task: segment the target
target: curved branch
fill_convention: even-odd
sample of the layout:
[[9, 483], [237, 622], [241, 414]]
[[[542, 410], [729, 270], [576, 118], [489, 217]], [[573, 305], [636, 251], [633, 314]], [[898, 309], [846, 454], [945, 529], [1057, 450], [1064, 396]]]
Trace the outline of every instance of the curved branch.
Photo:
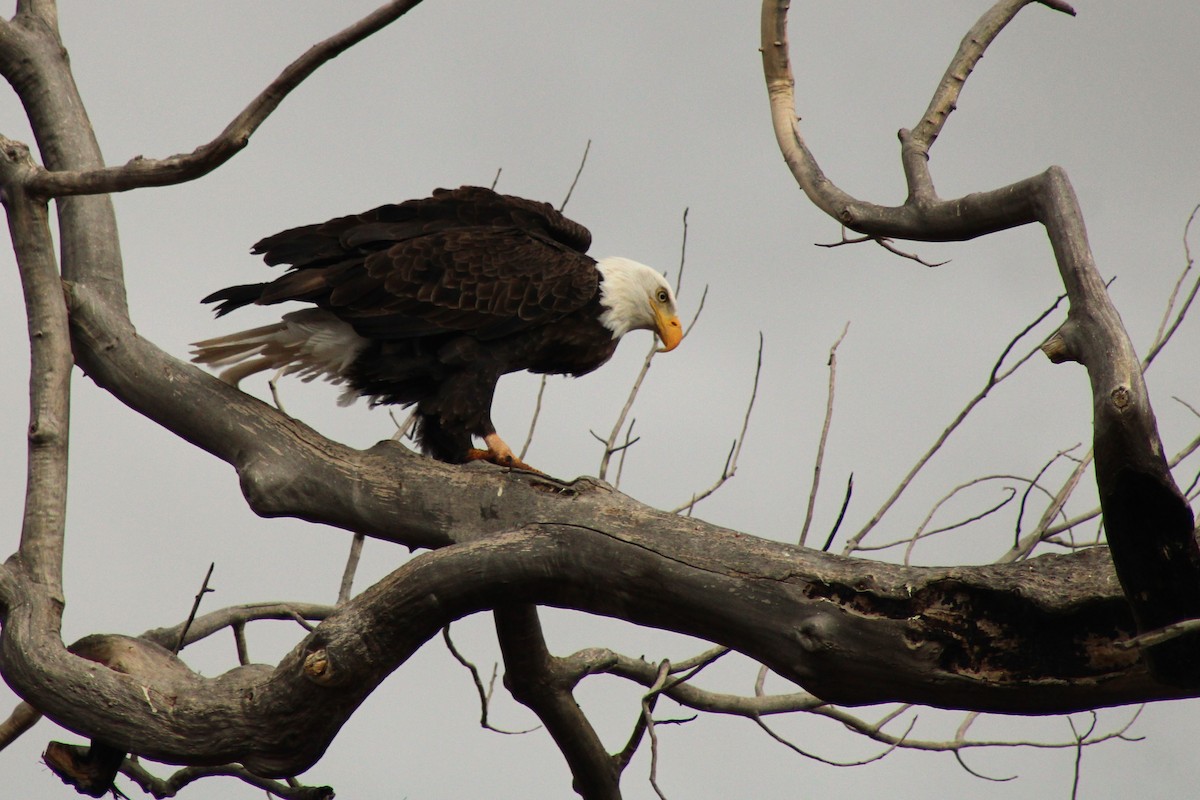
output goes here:
[[800, 187], [817, 207], [850, 229], [874, 236], [929, 241], [960, 241], [1028, 223], [1035, 219], [1032, 190], [1040, 180], [1040, 176], [988, 192], [971, 194], [957, 199], [928, 203], [911, 198], [904, 206], [888, 207], [862, 201], [846, 193], [826, 177], [800, 133], [795, 109], [794, 82], [790, 61], [787, 31], [787, 0], [764, 0], [762, 7], [762, 59], [776, 138], [784, 159]]
[[422, 0], [393, 0], [345, 29], [312, 47], [292, 63], [239, 113], [216, 138], [188, 153], [157, 159], [135, 158], [121, 167], [104, 167], [76, 170], [38, 170], [29, 183], [29, 191], [43, 197], [56, 197], [117, 192], [146, 187], [178, 184], [198, 178], [218, 168], [244, 148], [252, 135], [289, 93], [297, 87], [321, 66], [394, 21], [419, 4]]
[[[290, 602], [264, 602], [228, 607], [196, 617], [186, 629], [186, 636], [183, 641], [183, 647], [193, 644], [226, 628], [244, 626], [247, 622], [265, 620], [323, 620], [332, 613], [334, 606], [318, 604]], [[140, 638], [167, 648], [173, 648], [179, 640], [180, 634], [185, 632], [185, 623], [170, 627], [153, 629], [143, 633]]]
[[[928, 168], [929, 151], [949, 117], [957, 106], [957, 100], [966, 81], [990, 44], [1024, 6], [1035, 0], [1002, 0], [989, 9], [963, 38], [957, 51], [939, 84], [929, 105], [917, 126], [911, 131], [904, 129], [899, 132], [902, 148], [902, 160], [908, 185], [910, 202], [919, 203], [935, 200], [936, 196]], [[1055, 0], [1036, 0], [1051, 8], [1073, 16], [1076, 12], [1069, 5]]]

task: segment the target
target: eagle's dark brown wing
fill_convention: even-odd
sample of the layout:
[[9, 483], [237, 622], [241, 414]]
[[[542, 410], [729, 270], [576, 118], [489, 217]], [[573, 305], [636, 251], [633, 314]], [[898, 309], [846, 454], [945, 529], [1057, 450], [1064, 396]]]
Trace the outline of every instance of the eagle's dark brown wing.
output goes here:
[[333, 219], [323, 223], [295, 228], [264, 238], [251, 251], [262, 255], [268, 265], [286, 264], [298, 268], [314, 267], [335, 262], [349, 252], [383, 249], [397, 242], [434, 233], [469, 228], [510, 228], [547, 238], [580, 253], [585, 253], [591, 245], [591, 235], [587, 228], [565, 217], [547, 203], [497, 193], [481, 187], [464, 186], [457, 189], [436, 189], [431, 197], [382, 206], [360, 214]]
[[410, 201], [283, 232], [262, 240], [254, 248], [270, 264], [288, 264], [290, 272], [270, 283], [230, 287], [206, 298], [207, 302], [220, 301], [219, 315], [249, 303], [269, 304], [292, 300], [309, 302], [326, 309], [352, 324], [361, 335], [385, 340], [454, 331], [469, 332], [481, 338], [492, 338], [556, 319], [587, 304], [597, 293], [598, 277], [593, 260], [583, 253], [591, 240], [587, 229], [556, 212], [547, 204], [501, 195], [476, 186], [436, 191], [431, 198]]

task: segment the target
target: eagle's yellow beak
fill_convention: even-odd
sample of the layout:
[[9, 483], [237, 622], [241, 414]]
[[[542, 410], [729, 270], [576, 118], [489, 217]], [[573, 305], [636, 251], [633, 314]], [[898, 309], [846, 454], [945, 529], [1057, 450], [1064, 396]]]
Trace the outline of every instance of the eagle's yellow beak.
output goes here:
[[655, 308], [656, 332], [662, 344], [662, 352], [667, 352], [672, 350], [679, 344], [683, 337], [683, 330], [678, 316], [660, 308]]

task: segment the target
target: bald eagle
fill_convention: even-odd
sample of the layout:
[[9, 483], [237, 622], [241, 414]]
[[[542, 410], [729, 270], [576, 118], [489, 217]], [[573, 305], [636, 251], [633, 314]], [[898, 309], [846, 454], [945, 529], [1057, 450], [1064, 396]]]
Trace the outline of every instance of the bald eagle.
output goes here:
[[[673, 293], [663, 276], [649, 267], [621, 257], [595, 260], [587, 255], [591, 232], [545, 204], [476, 187], [463, 187], [317, 224], [290, 229], [261, 240], [252, 249], [270, 265], [287, 265], [288, 271], [271, 282], [232, 286], [212, 293], [201, 302], [215, 303], [218, 317], [246, 305], [301, 301], [312, 306], [285, 314], [278, 323], [195, 343], [192, 360], [221, 370], [219, 377], [235, 385], [246, 376], [268, 370], [344, 385], [342, 405], [364, 395], [371, 404], [415, 405], [415, 438], [424, 453], [455, 464], [478, 459], [527, 469], [495, 430], [490, 413], [495, 388], [501, 375], [517, 371], [581, 376], [609, 361], [623, 335], [638, 328], [654, 331], [667, 352], [678, 345], [683, 335]], [[486, 450], [473, 448], [473, 436], [483, 440]]]

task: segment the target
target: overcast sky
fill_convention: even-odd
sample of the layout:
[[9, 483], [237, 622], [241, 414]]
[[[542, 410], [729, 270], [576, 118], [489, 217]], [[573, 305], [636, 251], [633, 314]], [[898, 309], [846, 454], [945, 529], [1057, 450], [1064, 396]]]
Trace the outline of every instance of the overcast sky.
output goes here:
[[[216, 288], [269, 275], [248, 247], [266, 234], [463, 184], [498, 184], [499, 191], [561, 203], [589, 139], [591, 155], [566, 212], [593, 230], [595, 255], [626, 255], [676, 275], [687, 208], [687, 261], [680, 307], [690, 317], [706, 284], [709, 299], [692, 337], [655, 365], [634, 411], [641, 440], [630, 452], [621, 488], [651, 505], [675, 507], [717, 478], [749, 397], [759, 333], [766, 338], [761, 385], [737, 477], [696, 511], [705, 520], [790, 542], [800, 529], [824, 407], [829, 347], [850, 322], [839, 356], [838, 392], [814, 530], [830, 530], [850, 471], [857, 487], [844, 529], [858, 530], [984, 379], [1009, 339], [1062, 291], [1044, 234], [1032, 227], [962, 244], [903, 246], [946, 265], [932, 270], [868, 245], [821, 249], [841, 232], [798, 191], [774, 144], [758, 52], [759, 4], [751, 0], [694, 2], [427, 0], [407, 17], [327, 65], [291, 96], [234, 160], [199, 182], [117, 196], [133, 320], [141, 334], [183, 358], [190, 342], [274, 319], [279, 309], [252, 309], [216, 322], [197, 300]], [[998, 187], [1061, 164], [1079, 194], [1097, 260], [1138, 349], [1144, 351], [1184, 261], [1182, 226], [1200, 198], [1200, 3], [1132, 2], [1079, 2], [1077, 18], [1030, 6], [987, 52], [933, 152], [932, 174], [943, 197]], [[136, 633], [183, 620], [209, 562], [217, 563], [208, 607], [266, 600], [334, 601], [349, 536], [291, 520], [259, 520], [244, 506], [233, 470], [153, 426], [79, 376], [75, 380], [64, 639], [95, 632]], [[362, 0], [225, 3], [61, 1], [60, 21], [78, 81], [109, 163], [188, 151], [211, 138], [296, 55], [374, 7]], [[988, 2], [794, 2], [791, 33], [803, 130], [829, 178], [864, 200], [897, 204], [905, 195], [895, 131], [916, 124], [955, 47]], [[547, 734], [506, 737], [481, 731], [471, 681], [436, 640], [402, 668], [366, 703], [305, 782], [333, 785], [341, 798], [410, 797], [572, 797], [568, 772]], [[661, 730], [660, 785], [670, 798], [855, 796], [1021, 798], [1070, 796], [1074, 753], [1019, 749], [966, 756], [980, 772], [1019, 779], [991, 784], [969, 776], [947, 755], [898, 753], [865, 768], [833, 769], [795, 756], [742, 719], [705, 718]], [[1083, 368], [1037, 359], [1001, 389], [923, 474], [875, 534], [883, 541], [904, 537], [952, 486], [987, 472], [1032, 476], [1057, 452], [1090, 440], [1090, 398]], [[1132, 731], [1146, 741], [1104, 744], [1084, 753], [1080, 797], [1181, 796], [1197, 784], [1197, 703], [1150, 706]], [[612, 364], [583, 380], [552, 379], [529, 462], [560, 477], [596, 473], [601, 450], [589, 432], [610, 429], [650, 338], [631, 334]], [[28, 352], [16, 272], [5, 252], [0, 389], [0, 514], [15, 550], [23, 498]], [[1173, 397], [1200, 404], [1196, 367], [1200, 320], [1191, 319], [1147, 378], [1169, 454], [1192, 438], [1200, 421]], [[653, 659], [691, 656], [701, 643], [553, 611], [546, 614], [552, 651], [604, 645]], [[386, 410], [338, 409], [334, 387], [284, 383], [286, 408], [330, 437], [365, 448], [393, 431]], [[36, 800], [75, 796], [36, 760], [49, 738], [80, 739], [45, 722], [0, 756], [0, 784]], [[638, 709], [637, 691], [605, 678], [584, 684], [579, 698], [614, 751], [624, 743]], [[919, 563], [983, 563], [999, 557], [1012, 538], [1012, 516], [916, 552]], [[777, 725], [799, 744], [832, 759], [853, 760], [878, 751], [824, 721], [792, 718]], [[515, 375], [501, 382], [495, 421], [509, 442], [523, 439], [538, 383]], [[1069, 740], [1067, 721], [982, 719], [978, 736]], [[273, 663], [303, 632], [282, 622], [250, 629], [251, 657]], [[498, 656], [487, 617], [455, 624], [457, 642], [487, 670]], [[189, 664], [211, 676], [236, 663], [230, 636], [185, 651]], [[359, 588], [406, 560], [403, 548], [368, 542]], [[755, 670], [743, 660], [713, 670], [710, 686], [750, 694]], [[216, 779], [186, 790], [185, 798], [255, 798], [258, 790]], [[949, 738], [962, 716], [924, 710], [916, 735]], [[492, 720], [509, 729], [535, 725], [529, 712], [500, 697]], [[644, 752], [625, 774], [626, 797], [651, 797]], [[30, 140], [17, 104], [0, 99], [0, 133]], [[965, 498], [959, 517], [1002, 497], [998, 485]], [[1102, 711], [1099, 725], [1118, 728], [1133, 711]], [[1088, 487], [1067, 508], [1080, 513], [1096, 503]], [[17, 700], [0, 686], [0, 715]], [[1186, 486], [1198, 467], [1185, 462], [1178, 479]], [[263, 381], [243, 387], [266, 397]]]

